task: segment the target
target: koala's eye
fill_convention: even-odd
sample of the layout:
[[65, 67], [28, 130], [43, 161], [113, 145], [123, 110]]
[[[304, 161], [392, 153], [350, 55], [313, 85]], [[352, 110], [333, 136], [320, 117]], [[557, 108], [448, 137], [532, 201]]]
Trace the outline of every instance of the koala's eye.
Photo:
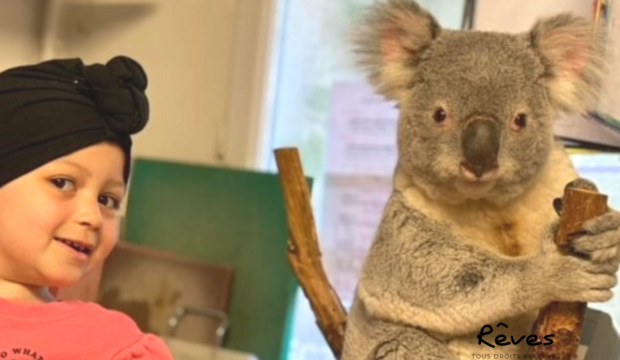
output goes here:
[[521, 130], [522, 128], [526, 127], [527, 123], [527, 117], [526, 115], [521, 113], [516, 116], [513, 120], [511, 124], [511, 128], [516, 131]]
[[447, 113], [441, 108], [440, 108], [436, 110], [433, 116], [434, 120], [438, 123], [440, 123], [446, 120], [447, 116]]

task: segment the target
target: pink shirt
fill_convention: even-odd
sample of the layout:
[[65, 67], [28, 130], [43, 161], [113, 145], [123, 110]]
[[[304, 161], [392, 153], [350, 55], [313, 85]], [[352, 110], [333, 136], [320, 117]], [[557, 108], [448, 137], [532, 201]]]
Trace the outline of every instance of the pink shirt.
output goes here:
[[97, 304], [78, 301], [67, 301], [44, 304], [22, 304], [0, 299], [0, 359], [21, 360], [99, 360], [130, 360], [134, 359], [147, 360], [169, 360], [173, 359], [167, 347], [162, 340], [153, 335], [142, 333], [132, 319], [122, 313], [105, 309]]

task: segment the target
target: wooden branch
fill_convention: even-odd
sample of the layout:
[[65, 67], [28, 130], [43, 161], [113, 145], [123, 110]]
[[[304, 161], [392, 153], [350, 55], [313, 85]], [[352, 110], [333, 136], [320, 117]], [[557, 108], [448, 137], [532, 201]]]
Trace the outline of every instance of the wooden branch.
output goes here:
[[[567, 303], [553, 302], [541, 310], [532, 330], [532, 334], [537, 335], [539, 340], [545, 343], [543, 336], [553, 334], [553, 345], [539, 345], [530, 347], [529, 355], [546, 355], [548, 359], [552, 355], [567, 360], [572, 360], [576, 359], [578, 347], [581, 342], [581, 336], [587, 303]], [[592, 218], [604, 214], [607, 210], [607, 196], [588, 190], [569, 188], [565, 192], [562, 204], [562, 212], [559, 230], [555, 242], [560, 248], [565, 248], [568, 244], [568, 234], [581, 230], [583, 223]]]
[[310, 194], [301, 164], [297, 149], [293, 148], [275, 149], [275, 154], [284, 195], [289, 226], [290, 236], [288, 247], [288, 258], [315, 315], [318, 325], [336, 358], [340, 358], [343, 345], [346, 320], [346, 312], [339, 298], [329, 282], [322, 265], [318, 239], [310, 199]]

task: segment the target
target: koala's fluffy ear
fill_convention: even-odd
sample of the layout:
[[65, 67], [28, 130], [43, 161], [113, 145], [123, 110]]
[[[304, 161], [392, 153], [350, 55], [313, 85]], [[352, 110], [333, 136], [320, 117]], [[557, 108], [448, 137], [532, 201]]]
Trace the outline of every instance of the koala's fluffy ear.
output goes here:
[[596, 30], [593, 25], [584, 19], [576, 17], [570, 14], [561, 14], [538, 22], [530, 32], [531, 41], [533, 46], [541, 56], [549, 74], [548, 85], [551, 98], [559, 109], [566, 111], [585, 113], [597, 98], [601, 86], [605, 65], [603, 57], [603, 38]]
[[410, 86], [415, 70], [412, 65], [415, 59], [436, 37], [440, 33], [440, 28], [437, 22], [432, 16], [413, 1], [401, 0], [390, 0], [384, 3], [379, 3], [372, 6], [353, 33], [353, 41], [360, 64], [367, 69], [370, 82], [377, 88], [378, 92], [390, 99], [397, 100], [402, 89]]

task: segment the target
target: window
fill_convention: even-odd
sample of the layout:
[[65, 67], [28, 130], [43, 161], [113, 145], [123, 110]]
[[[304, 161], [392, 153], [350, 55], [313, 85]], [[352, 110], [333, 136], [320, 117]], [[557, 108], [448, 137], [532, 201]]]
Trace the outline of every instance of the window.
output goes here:
[[[348, 40], [349, 33], [354, 23], [373, 0], [281, 0], [279, 53], [277, 59], [276, 93], [272, 121], [273, 125], [270, 148], [293, 146], [299, 148], [306, 175], [314, 177], [313, 204], [326, 270], [331, 281], [347, 308], [350, 304], [360, 268], [391, 186], [391, 178], [395, 157], [395, 126], [397, 114], [392, 105], [373, 94], [361, 73], [357, 71]], [[289, 358], [297, 360], [311, 360], [334, 359], [315, 323], [315, 318], [303, 294], [300, 291], [293, 329]], [[465, 1], [443, 0], [418, 1], [436, 16], [444, 28], [460, 28]], [[355, 105], [365, 106], [363, 111], [374, 111], [374, 114], [360, 114]], [[275, 170], [275, 162], [271, 158], [269, 168]], [[379, 131], [382, 137], [371, 137]]]

